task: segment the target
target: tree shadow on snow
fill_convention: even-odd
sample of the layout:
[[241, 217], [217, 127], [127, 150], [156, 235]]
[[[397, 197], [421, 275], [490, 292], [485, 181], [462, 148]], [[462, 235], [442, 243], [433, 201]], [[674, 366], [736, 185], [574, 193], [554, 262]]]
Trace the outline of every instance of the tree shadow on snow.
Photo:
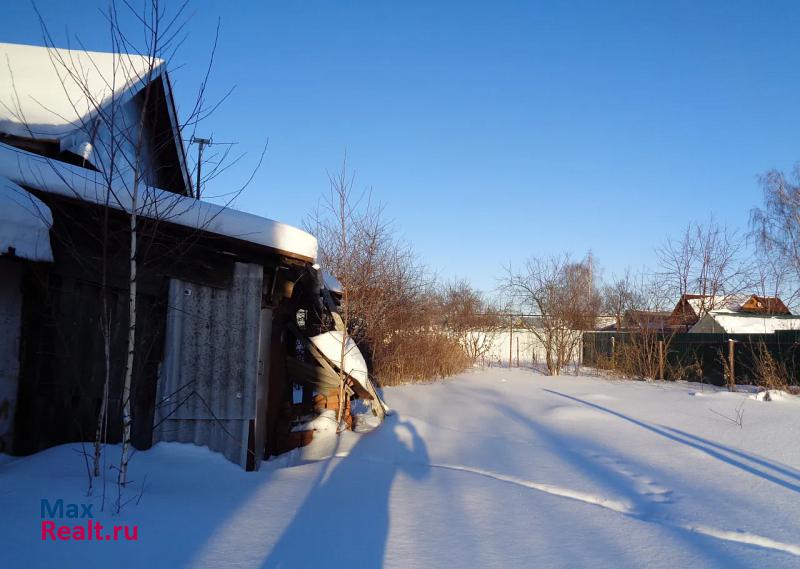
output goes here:
[[[416, 480], [427, 478], [430, 468], [426, 445], [412, 424], [394, 414], [387, 417], [383, 425], [374, 433], [363, 435], [346, 457], [331, 459], [322, 471], [315, 484], [270, 553], [262, 564], [263, 568], [294, 568], [340, 566], [382, 567], [390, 525], [390, 493], [395, 476], [402, 473]], [[409, 447], [403, 439], [411, 441]]]
[[[660, 524], [658, 519], [665, 513], [658, 510], [668, 505], [653, 500], [651, 496], [637, 491], [633, 486], [631, 476], [611, 464], [599, 459], [603, 456], [610, 457], [618, 456], [630, 468], [649, 477], [660, 478], [659, 473], [649, 465], [641, 464], [632, 456], [621, 456], [602, 446], [572, 434], [564, 434], [525, 414], [505, 401], [496, 398], [496, 394], [487, 394], [489, 399], [494, 399], [496, 405], [502, 409], [502, 413], [528, 428], [544, 446], [564, 460], [575, 472], [583, 474], [617, 496], [622, 496], [634, 507], [630, 513], [620, 514], [630, 518], [658, 525], [661, 531], [675, 538], [683, 548], [690, 549], [709, 566], [731, 569], [738, 568], [745, 569], [748, 564], [732, 555], [728, 545], [702, 535], [673, 526]], [[611, 542], [606, 543], [606, 547], [621, 545], [620, 555], [625, 555], [625, 547], [613, 538]], [[545, 389], [549, 392], [582, 402], [582, 400]], [[588, 504], [588, 508], [597, 507]]]
[[[657, 427], [619, 412], [597, 404], [569, 395], [548, 389], [544, 389], [545, 392], [574, 401], [617, 417], [678, 443], [685, 445], [700, 451], [709, 456], [758, 477], [794, 492], [800, 493], [800, 485], [782, 479], [777, 476], [758, 467], [757, 465], [768, 467], [796, 479], [797, 475], [789, 472], [788, 467], [777, 467], [764, 460], [741, 451], [734, 451], [723, 446], [683, 432], [679, 430], [665, 427]], [[727, 456], [723, 451], [728, 453], [735, 456]]]
[[797, 470], [787, 465], [741, 451], [733, 448], [675, 428], [663, 426], [663, 428], [675, 434], [695, 441], [700, 444], [734, 455], [743, 459], [754, 463], [765, 468], [773, 470], [787, 477], [800, 481], [800, 471]]

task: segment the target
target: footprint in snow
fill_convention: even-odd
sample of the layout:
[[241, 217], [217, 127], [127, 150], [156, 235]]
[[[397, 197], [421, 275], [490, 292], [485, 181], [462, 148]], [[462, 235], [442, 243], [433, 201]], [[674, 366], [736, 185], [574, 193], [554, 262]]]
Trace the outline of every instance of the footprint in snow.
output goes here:
[[591, 457], [604, 463], [613, 470], [625, 477], [630, 479], [634, 490], [640, 495], [647, 498], [651, 503], [658, 504], [666, 504], [673, 503], [673, 491], [659, 484], [655, 481], [635, 471], [621, 459], [604, 455], [596, 454]]

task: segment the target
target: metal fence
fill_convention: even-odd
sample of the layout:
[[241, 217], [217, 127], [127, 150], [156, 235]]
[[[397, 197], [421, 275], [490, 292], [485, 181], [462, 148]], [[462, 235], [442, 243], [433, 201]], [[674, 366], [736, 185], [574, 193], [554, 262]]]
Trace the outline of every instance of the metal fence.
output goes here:
[[[687, 378], [723, 386], [726, 381], [726, 371], [731, 354], [731, 340], [733, 344], [734, 379], [738, 383], [755, 383], [758, 378], [757, 371], [764, 358], [759, 355], [767, 352], [774, 361], [784, 367], [788, 372], [790, 384], [800, 384], [800, 331], [779, 331], [771, 334], [750, 334], [660, 333], [646, 332], [654, 342], [663, 341], [663, 373], [665, 379], [682, 379], [687, 377], [676, 377], [676, 370], [695, 369], [696, 376]], [[643, 335], [638, 332], [598, 332], [584, 332], [583, 341], [583, 364], [592, 367], [609, 367], [623, 348]]]

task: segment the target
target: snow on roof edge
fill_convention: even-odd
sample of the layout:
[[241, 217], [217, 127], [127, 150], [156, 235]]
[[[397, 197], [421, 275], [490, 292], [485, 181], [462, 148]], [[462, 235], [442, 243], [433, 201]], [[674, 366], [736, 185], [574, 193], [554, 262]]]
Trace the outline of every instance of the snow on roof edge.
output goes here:
[[[98, 105], [101, 109], [116, 97], [129, 96], [145, 83], [145, 74], [149, 72], [153, 81], [165, 71], [165, 61], [157, 57], [152, 63], [147, 55], [103, 52], [0, 42], [0, 131], [21, 137], [48, 140], [61, 140], [80, 128], [96, 112]], [[81, 77], [79, 83], [74, 77]], [[109, 85], [112, 81], [120, 84]]]
[[711, 311], [703, 316], [691, 329], [689, 333], [703, 333], [710, 329], [714, 330], [719, 329], [728, 334], [769, 334], [784, 330], [800, 330], [800, 316], [794, 315], [769, 315], [757, 313], [747, 313], [723, 311]]
[[[298, 228], [270, 219], [154, 188], [146, 188], [140, 197], [138, 213], [145, 217], [156, 218], [159, 212], [170, 211], [165, 221], [186, 227], [238, 239], [284, 252], [313, 261], [317, 258], [317, 241], [314, 236]], [[100, 173], [43, 157], [0, 143], [0, 175], [6, 176], [15, 183], [64, 197], [83, 200], [100, 205], [105, 204], [105, 182]], [[117, 200], [109, 202], [112, 208], [125, 212], [131, 212], [132, 200], [127, 190], [120, 186], [113, 186]]]

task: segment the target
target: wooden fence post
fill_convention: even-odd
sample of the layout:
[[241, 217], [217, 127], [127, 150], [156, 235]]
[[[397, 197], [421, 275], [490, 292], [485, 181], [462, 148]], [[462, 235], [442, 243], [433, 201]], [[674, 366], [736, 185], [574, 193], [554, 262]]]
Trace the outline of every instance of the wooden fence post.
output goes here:
[[729, 388], [731, 391], [735, 390], [735, 366], [734, 347], [735, 341], [732, 339], [728, 339], [728, 352], [729, 382]]
[[617, 368], [617, 336], [611, 336], [611, 369], [616, 370]]
[[659, 379], [664, 380], [665, 357], [664, 348], [664, 341], [660, 339], [658, 344], [659, 348]]
[[519, 339], [517, 336], [516, 341], [516, 365], [519, 369], [520, 365], [520, 358], [519, 343]]

